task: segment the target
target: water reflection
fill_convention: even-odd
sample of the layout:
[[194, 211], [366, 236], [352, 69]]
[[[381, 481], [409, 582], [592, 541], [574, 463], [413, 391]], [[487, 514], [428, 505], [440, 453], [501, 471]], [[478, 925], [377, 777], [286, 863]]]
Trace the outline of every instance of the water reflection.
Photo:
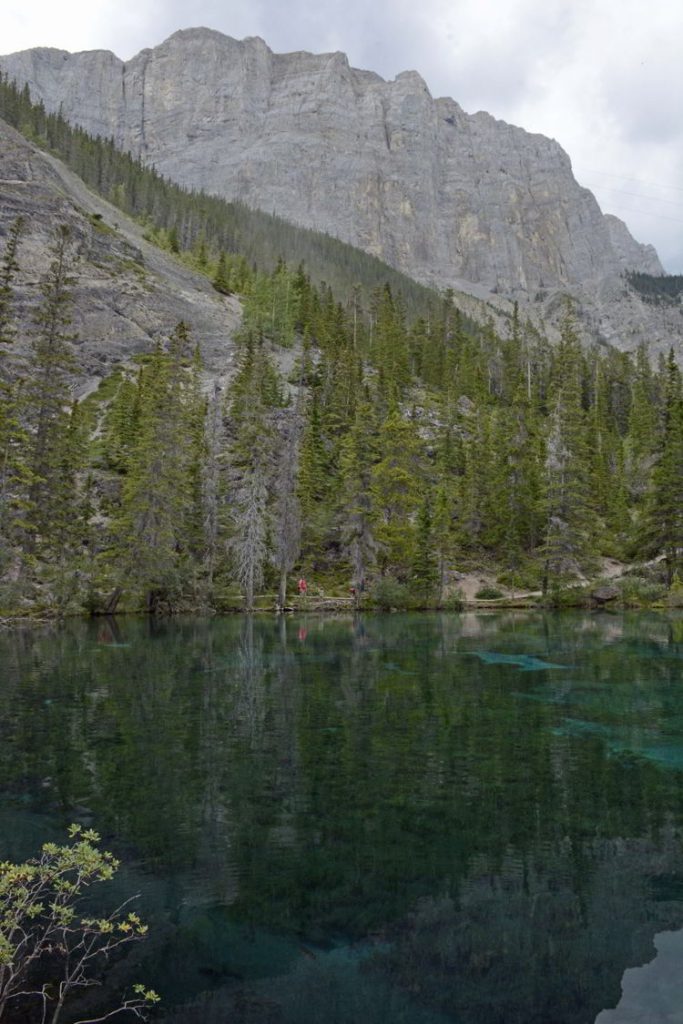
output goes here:
[[683, 961], [683, 931], [662, 932], [654, 936], [654, 947], [656, 954], [652, 961], [643, 966], [629, 969], [625, 972], [622, 982], [622, 994], [616, 1009], [600, 1012], [594, 1024], [641, 1024], [645, 1021], [649, 1024], [681, 1024], [683, 1020], [683, 972], [681, 968]]
[[683, 784], [683, 642], [680, 619], [653, 615], [538, 616], [517, 613], [454, 615], [151, 622], [127, 620], [0, 637], [0, 853], [19, 857], [74, 818], [94, 823], [129, 864], [119, 883], [123, 891], [141, 890], [152, 929], [143, 976], [164, 993], [168, 1021], [239, 1021], [440, 1024], [583, 1024], [619, 1002], [623, 970], [651, 959], [653, 935], [683, 925], [683, 891], [678, 883]]

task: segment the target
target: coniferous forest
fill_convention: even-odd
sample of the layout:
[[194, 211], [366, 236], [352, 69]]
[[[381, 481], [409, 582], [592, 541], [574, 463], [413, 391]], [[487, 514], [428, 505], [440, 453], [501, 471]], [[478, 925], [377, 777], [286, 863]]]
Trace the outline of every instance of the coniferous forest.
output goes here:
[[683, 384], [674, 353], [654, 367], [643, 348], [633, 357], [610, 348], [581, 346], [569, 300], [556, 346], [514, 312], [505, 331], [471, 323], [458, 309], [451, 293], [439, 297], [342, 243], [205, 195], [183, 191], [103, 140], [89, 138], [3, 80], [0, 84], [0, 116], [64, 159], [90, 185], [146, 225], [148, 236], [211, 278], [218, 293], [238, 295], [243, 304], [235, 374], [222, 388], [202, 370], [200, 339], [182, 322], [161, 345], [116, 370], [83, 402], [71, 402], [71, 385], [78, 370], [72, 323], [77, 269], [69, 228], [58, 225], [33, 320], [18, 354], [15, 279], [21, 265], [22, 221], [15, 221], [0, 258], [0, 607], [4, 612], [99, 613], [142, 609], [152, 612], [287, 606], [299, 576], [307, 577], [313, 594], [337, 595], [382, 607], [456, 607], [458, 574], [485, 567], [506, 586], [560, 600], [579, 579], [598, 577], [603, 557], [639, 564], [657, 560], [660, 583], [677, 593], [683, 552]]

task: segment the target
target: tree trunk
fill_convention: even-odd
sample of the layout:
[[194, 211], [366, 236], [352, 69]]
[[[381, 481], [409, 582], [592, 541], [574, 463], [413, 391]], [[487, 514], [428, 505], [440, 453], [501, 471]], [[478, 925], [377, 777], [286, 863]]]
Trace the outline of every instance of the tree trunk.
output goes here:
[[103, 614], [106, 615], [114, 615], [122, 593], [122, 588], [117, 586], [112, 593], [104, 605]]
[[277, 603], [277, 608], [278, 612], [283, 612], [286, 604], [287, 572], [287, 571], [284, 567], [281, 571], [279, 585]]

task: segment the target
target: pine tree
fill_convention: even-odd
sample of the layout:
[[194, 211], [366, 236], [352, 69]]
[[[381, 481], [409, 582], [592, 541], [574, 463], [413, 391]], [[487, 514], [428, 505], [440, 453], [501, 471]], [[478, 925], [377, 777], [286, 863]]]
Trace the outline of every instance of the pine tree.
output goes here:
[[241, 363], [232, 388], [231, 419], [232, 442], [229, 455], [231, 475], [230, 500], [231, 533], [229, 546], [237, 579], [242, 587], [246, 611], [253, 611], [255, 594], [263, 582], [270, 551], [271, 521], [270, 491], [272, 486], [274, 440], [270, 416], [273, 410], [282, 405], [280, 380], [261, 339], [257, 345], [249, 337], [242, 353]]
[[422, 502], [418, 513], [416, 533], [415, 552], [413, 560], [413, 585], [417, 594], [424, 605], [428, 605], [432, 602], [439, 579], [439, 571], [434, 543], [433, 524], [430, 498], [428, 494]]
[[631, 388], [631, 397], [628, 421], [628, 431], [625, 449], [625, 466], [627, 477], [629, 494], [636, 505], [641, 503], [647, 489], [659, 438], [658, 419], [658, 405], [654, 376], [648, 355], [644, 346], [640, 346], [637, 352]]
[[376, 423], [371, 403], [363, 401], [358, 403], [353, 425], [341, 444], [340, 457], [339, 499], [337, 516], [342, 550], [351, 568], [353, 588], [357, 607], [366, 588], [367, 577], [375, 562], [377, 547], [373, 529], [372, 506], [370, 490], [373, 466], [376, 460]]
[[10, 228], [0, 268], [0, 346], [6, 346], [14, 340], [15, 329], [13, 315], [13, 282], [19, 267], [17, 258], [19, 246], [24, 227], [24, 221], [22, 217], [17, 217]]
[[221, 251], [218, 261], [216, 270], [213, 281], [213, 286], [215, 290], [224, 295], [228, 295], [232, 294], [225, 253]]
[[220, 390], [216, 382], [207, 405], [205, 440], [205, 457], [202, 467], [202, 496], [204, 551], [203, 568], [206, 580], [207, 595], [210, 600], [213, 596], [215, 575], [219, 557], [219, 538], [221, 533], [222, 521], [221, 512], [224, 483], [222, 469], [222, 457], [224, 452], [225, 438]]
[[437, 486], [435, 497], [432, 530], [436, 568], [437, 594], [437, 601], [440, 606], [444, 598], [448, 567], [454, 551], [453, 510], [454, 503], [452, 493], [446, 477], [442, 477]]
[[327, 451], [323, 437], [320, 410], [317, 393], [315, 390], [310, 400], [300, 448], [298, 484], [297, 492], [300, 505], [302, 526], [302, 559], [307, 567], [311, 567], [319, 558], [329, 526], [330, 510], [328, 499], [330, 490], [330, 469]]
[[14, 280], [19, 267], [17, 256], [23, 228], [23, 218], [15, 219], [10, 229], [0, 269], [0, 578], [4, 573], [11, 561], [11, 552], [23, 525], [23, 505], [30, 477], [25, 459], [26, 445], [26, 433], [22, 420], [22, 396], [20, 383], [12, 377], [8, 348], [15, 338], [14, 308]]
[[27, 513], [30, 530], [29, 547], [33, 547], [36, 540], [49, 545], [55, 514], [54, 502], [60, 485], [59, 457], [64, 443], [63, 433], [68, 430], [69, 419], [66, 411], [70, 403], [69, 380], [74, 364], [71, 343], [75, 337], [71, 332], [74, 277], [71, 232], [66, 224], [57, 228], [50, 267], [41, 284], [42, 301], [35, 316], [36, 332], [32, 347], [32, 355], [27, 392], [27, 413], [31, 435], [29, 445], [28, 464], [32, 478]]
[[300, 441], [303, 423], [302, 406], [303, 387], [300, 382], [297, 394], [297, 405], [293, 413], [280, 428], [274, 489], [273, 563], [278, 574], [278, 588], [277, 607], [280, 611], [285, 607], [288, 576], [300, 555], [302, 530], [300, 504], [297, 492]]
[[642, 534], [645, 548], [651, 554], [663, 554], [667, 572], [667, 581], [670, 586], [683, 563], [683, 386], [680, 371], [672, 349], [669, 354], [666, 370], [664, 421], [664, 430], [652, 476], [651, 488], [648, 495], [646, 516]]
[[594, 555], [594, 512], [591, 507], [589, 487], [589, 462], [585, 416], [582, 404], [582, 356], [572, 317], [568, 311], [562, 326], [562, 335], [557, 357], [546, 460], [546, 525], [544, 547], [543, 591], [557, 587], [570, 578], [580, 573]]
[[203, 415], [196, 407], [197, 395], [192, 385], [190, 340], [187, 326], [180, 322], [171, 337], [168, 350], [157, 349], [139, 379], [139, 423], [136, 444], [129, 460], [128, 471], [123, 484], [121, 509], [115, 525], [115, 576], [121, 586], [144, 598], [146, 610], [153, 612], [172, 605], [187, 582], [186, 563], [196, 517], [196, 469], [192, 444], [188, 444], [188, 425]]
[[133, 380], [125, 373], [121, 379], [106, 412], [103, 425], [103, 447], [107, 465], [118, 472], [123, 473], [127, 472], [139, 429], [139, 413], [140, 383]]
[[379, 547], [378, 563], [383, 574], [390, 573], [404, 580], [409, 577], [415, 553], [415, 519], [419, 505], [421, 468], [420, 463], [420, 450], [414, 426], [402, 416], [398, 406], [393, 405], [380, 429], [378, 437], [379, 460], [373, 468], [371, 476], [371, 493], [375, 534]]

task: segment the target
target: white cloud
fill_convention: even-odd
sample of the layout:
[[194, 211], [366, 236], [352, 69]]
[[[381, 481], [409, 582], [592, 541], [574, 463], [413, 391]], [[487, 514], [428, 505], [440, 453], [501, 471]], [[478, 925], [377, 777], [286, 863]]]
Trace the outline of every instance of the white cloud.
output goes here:
[[353, 63], [392, 78], [400, 71], [412, 67], [422, 74], [434, 95], [451, 95], [467, 110], [487, 109], [495, 116], [556, 138], [571, 155], [577, 178], [595, 192], [603, 208], [624, 218], [640, 241], [652, 241], [672, 269], [683, 269], [683, 124], [676, 108], [683, 90], [683, 63], [679, 57], [683, 32], [683, 5], [669, 0], [541, 0], [381, 0], [318, 0], [198, 0], [190, 7], [180, 0], [92, 0], [63, 0], [58, 6], [39, 0], [28, 6], [15, 0], [3, 0], [0, 53], [45, 44], [69, 49], [106, 48], [127, 59], [144, 47], [158, 44], [175, 29], [203, 24], [234, 36], [261, 35], [273, 49], [344, 50]]

